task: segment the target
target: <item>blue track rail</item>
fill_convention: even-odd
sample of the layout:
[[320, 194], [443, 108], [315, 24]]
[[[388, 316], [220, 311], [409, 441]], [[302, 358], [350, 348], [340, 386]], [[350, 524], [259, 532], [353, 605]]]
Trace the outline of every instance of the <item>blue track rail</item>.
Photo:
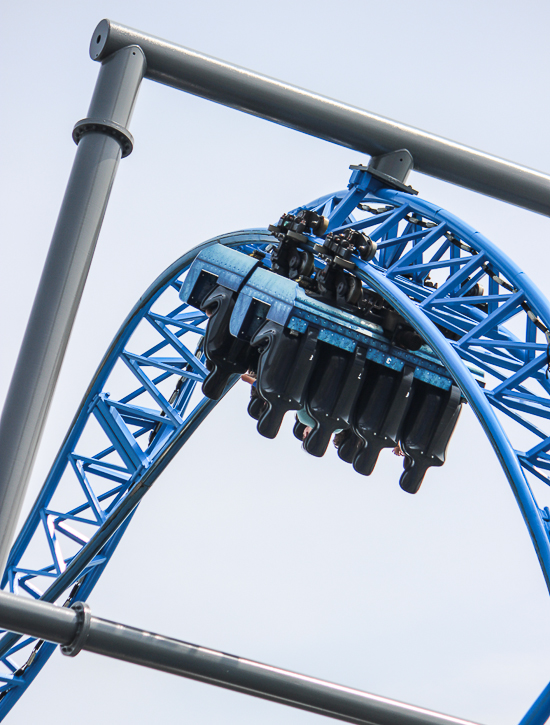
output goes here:
[[[376, 257], [368, 263], [354, 257], [355, 271], [365, 285], [380, 293], [424, 338], [454, 378], [480, 420], [506, 474], [528, 528], [546, 581], [550, 588], [550, 511], [538, 505], [533, 492], [533, 482], [550, 484], [550, 382], [549, 378], [550, 304], [524, 273], [489, 240], [454, 216], [405, 190], [395, 190], [360, 168], [354, 171], [348, 188], [304, 206], [329, 218], [329, 233], [352, 228], [368, 234], [378, 247]], [[6, 590], [60, 604], [86, 600], [107, 564], [139, 503], [155, 480], [217, 403], [204, 398], [199, 388], [207, 372], [200, 344], [206, 322], [206, 315], [180, 302], [178, 295], [192, 261], [205, 246], [219, 242], [247, 254], [259, 248], [268, 254], [274, 239], [266, 230], [252, 230], [219, 237], [193, 250], [172, 265], [141, 298], [115, 337], [87, 392], [39, 496], [11, 552], [1, 586]], [[52, 654], [55, 646], [6, 632], [0, 640], [0, 718], [10, 710]], [[472, 364], [484, 372], [485, 388], [471, 373]], [[309, 235], [304, 245], [312, 250], [323, 240]]]

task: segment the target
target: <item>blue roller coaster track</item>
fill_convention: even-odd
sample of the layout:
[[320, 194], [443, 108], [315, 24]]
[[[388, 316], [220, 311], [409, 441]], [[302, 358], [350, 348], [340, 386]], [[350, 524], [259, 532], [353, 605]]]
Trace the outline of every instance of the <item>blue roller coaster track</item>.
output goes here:
[[[484, 236], [448, 212], [419, 198], [410, 188], [397, 189], [359, 167], [355, 167], [348, 188], [299, 207], [324, 215], [329, 220], [328, 233], [354, 229], [368, 234], [379, 250], [369, 263], [354, 257], [355, 271], [366, 287], [379, 293], [418, 331], [453, 377], [484, 428], [510, 484], [532, 540], [545, 579], [550, 589], [550, 510], [538, 506], [534, 493], [536, 486], [550, 483], [550, 356], [550, 304], [519, 267]], [[63, 605], [86, 600], [107, 565], [143, 496], [217, 403], [203, 396], [200, 385], [208, 373], [200, 342], [207, 323], [206, 314], [180, 302], [179, 293], [189, 267], [200, 251], [217, 242], [247, 254], [262, 250], [268, 266], [275, 239], [266, 229], [254, 229], [221, 236], [193, 249], [168, 268], [142, 296], [121, 327], [94, 376], [39, 495], [13, 547], [2, 580], [3, 590]], [[7, 632], [0, 639], [0, 717], [5, 716], [30, 685], [56, 647], [52, 644]], [[303, 246], [315, 254], [317, 266], [325, 264], [317, 249], [321, 239], [308, 234]], [[483, 382], [471, 372], [474, 367], [483, 372]], [[226, 394], [238, 378], [233, 377], [226, 388]]]

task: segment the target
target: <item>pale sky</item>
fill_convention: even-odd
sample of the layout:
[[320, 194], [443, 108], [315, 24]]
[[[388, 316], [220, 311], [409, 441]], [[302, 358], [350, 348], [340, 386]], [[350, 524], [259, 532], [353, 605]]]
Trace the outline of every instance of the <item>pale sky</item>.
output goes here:
[[[370, 480], [356, 475], [330, 452], [320, 461], [301, 453], [287, 425], [274, 442], [260, 438], [246, 412], [247, 389], [241, 384], [207, 421], [148, 493], [89, 601], [93, 614], [490, 725], [516, 724], [550, 678], [550, 601], [530, 539], [495, 456], [469, 409], [462, 417], [444, 468], [430, 471], [417, 497], [399, 489], [400, 461], [386, 456]], [[88, 57], [88, 40], [103, 17], [549, 173], [547, 74], [550, 7], [544, 0], [470, 2], [281, 0], [270, 5], [251, 1], [186, 3], [104, 0], [90, 4], [34, 1], [4, 4], [2, 82], [2, 245], [0, 399], [6, 391], [75, 152], [70, 130], [86, 113], [99, 67]], [[133, 155], [122, 160], [32, 480], [26, 510], [31, 506], [90, 379], [124, 317], [155, 277], [182, 253], [216, 234], [274, 223], [284, 211], [347, 185], [349, 165], [369, 158], [145, 80], [130, 129], [136, 141]], [[322, 722], [321, 717], [85, 653], [72, 660], [56, 653], [6, 721], [11, 725], [39, 716], [44, 725], [78, 717], [79, 723], [292, 724]], [[414, 173], [409, 181], [425, 198], [450, 210], [502, 247], [548, 295], [548, 219]]]

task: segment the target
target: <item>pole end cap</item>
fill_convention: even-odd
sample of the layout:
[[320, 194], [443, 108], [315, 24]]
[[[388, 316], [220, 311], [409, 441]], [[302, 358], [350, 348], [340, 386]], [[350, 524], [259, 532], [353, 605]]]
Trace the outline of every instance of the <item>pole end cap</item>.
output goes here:
[[107, 44], [108, 39], [111, 27], [111, 22], [107, 19], [103, 19], [97, 26], [91, 38], [89, 53], [92, 60], [100, 61], [103, 57], [103, 52]]

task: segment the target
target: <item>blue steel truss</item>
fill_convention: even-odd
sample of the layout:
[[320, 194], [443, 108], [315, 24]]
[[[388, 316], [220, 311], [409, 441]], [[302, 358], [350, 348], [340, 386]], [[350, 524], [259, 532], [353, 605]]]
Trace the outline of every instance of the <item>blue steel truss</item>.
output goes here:
[[[321, 198], [305, 206], [329, 218], [328, 232], [353, 228], [367, 233], [378, 245], [376, 257], [368, 264], [355, 257], [356, 271], [366, 285], [383, 295], [422, 335], [454, 377], [484, 427], [508, 479], [530, 533], [547, 583], [550, 589], [550, 510], [537, 505], [534, 488], [550, 482], [550, 382], [549, 378], [550, 306], [542, 294], [518, 267], [491, 242], [456, 217], [407, 191], [394, 189], [361, 168], [355, 168], [348, 189]], [[144, 494], [216, 404], [203, 397], [199, 387], [206, 374], [200, 343], [206, 322], [204, 314], [181, 303], [178, 297], [184, 275], [203, 244], [176, 261], [149, 289], [126, 319], [95, 375], [36, 502], [12, 549], [1, 586], [15, 593], [65, 605], [89, 597]], [[0, 640], [0, 719], [9, 711], [53, 653], [54, 645], [5, 632]], [[274, 238], [264, 230], [251, 230], [217, 238], [205, 244], [220, 242], [247, 253], [259, 248], [268, 254]], [[485, 387], [480, 386], [465, 363], [474, 364], [485, 372]], [[321, 240], [310, 235], [306, 244], [312, 250]], [[548, 702], [536, 722], [550, 715]]]

